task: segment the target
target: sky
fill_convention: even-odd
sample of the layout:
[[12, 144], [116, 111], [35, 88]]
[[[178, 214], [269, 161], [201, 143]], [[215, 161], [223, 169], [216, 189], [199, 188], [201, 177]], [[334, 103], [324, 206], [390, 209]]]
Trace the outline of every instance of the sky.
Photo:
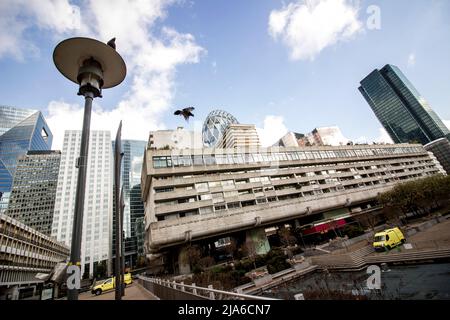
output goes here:
[[[321, 126], [339, 126], [345, 137], [357, 142], [390, 142], [389, 137], [358, 90], [359, 82], [374, 69], [379, 69], [388, 63], [398, 66], [416, 87], [446, 124], [450, 125], [450, 0], [294, 0], [290, 1], [268, 0], [121, 0], [0, 0], [0, 104], [42, 110], [54, 136], [53, 149], [60, 149], [65, 129], [82, 129], [83, 99], [77, 95], [77, 85], [65, 79], [54, 66], [52, 56], [55, 46], [66, 38], [82, 36], [106, 41], [116, 36], [117, 50], [127, 63], [127, 77], [119, 86], [103, 90], [103, 98], [95, 98], [91, 129], [111, 130], [113, 137], [121, 119], [123, 123], [122, 139], [148, 140], [149, 130], [173, 129], [179, 126], [199, 131], [207, 114], [214, 109], [223, 109], [234, 115], [241, 123], [256, 124], [263, 146], [271, 145], [289, 130], [304, 133]], [[189, 106], [195, 107], [195, 117], [187, 123], [184, 119], [173, 115], [174, 110]]]

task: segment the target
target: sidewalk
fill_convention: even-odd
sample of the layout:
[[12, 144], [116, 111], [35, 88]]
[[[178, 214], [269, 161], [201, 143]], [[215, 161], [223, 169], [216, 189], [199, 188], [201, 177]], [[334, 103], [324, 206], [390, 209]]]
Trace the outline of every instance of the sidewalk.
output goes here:
[[[160, 300], [151, 293], [134, 281], [131, 285], [127, 286], [125, 290], [125, 294], [122, 298], [122, 300]], [[115, 300], [115, 291], [111, 290], [98, 296], [93, 295], [91, 292], [84, 292], [79, 295], [79, 300]]]

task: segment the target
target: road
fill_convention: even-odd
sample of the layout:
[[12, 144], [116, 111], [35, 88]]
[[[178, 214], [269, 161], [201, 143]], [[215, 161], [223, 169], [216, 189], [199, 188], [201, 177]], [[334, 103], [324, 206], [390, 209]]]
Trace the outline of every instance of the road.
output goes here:
[[[121, 300], [159, 300], [154, 295], [145, 289], [135, 282], [132, 283], [132, 284], [126, 287], [125, 292], [125, 296]], [[93, 295], [90, 291], [79, 294], [79, 300], [115, 300], [115, 291], [111, 290], [102, 294], [98, 296]]]

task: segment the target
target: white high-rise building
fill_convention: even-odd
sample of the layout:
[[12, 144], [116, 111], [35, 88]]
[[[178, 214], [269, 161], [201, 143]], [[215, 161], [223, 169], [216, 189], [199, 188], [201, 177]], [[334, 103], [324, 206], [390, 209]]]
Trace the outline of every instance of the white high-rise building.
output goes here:
[[191, 131], [187, 130], [182, 127], [177, 127], [177, 130], [164, 130], [150, 131], [149, 139], [148, 143], [148, 147], [152, 149], [184, 149], [201, 148], [203, 145], [201, 132]]
[[260, 147], [260, 143], [259, 138], [255, 125], [245, 124], [229, 124], [225, 130], [219, 144], [223, 148], [253, 148]]
[[[82, 274], [87, 271], [93, 276], [95, 263], [105, 263], [109, 274], [111, 270], [112, 244], [113, 182], [113, 157], [110, 131], [91, 131], [90, 134], [85, 196], [83, 220], [83, 226], [81, 256], [81, 262]], [[80, 152], [81, 136], [81, 131], [65, 131], [58, 181], [52, 230], [52, 236], [70, 247], [71, 243], [76, 194], [78, 171], [75, 165]]]

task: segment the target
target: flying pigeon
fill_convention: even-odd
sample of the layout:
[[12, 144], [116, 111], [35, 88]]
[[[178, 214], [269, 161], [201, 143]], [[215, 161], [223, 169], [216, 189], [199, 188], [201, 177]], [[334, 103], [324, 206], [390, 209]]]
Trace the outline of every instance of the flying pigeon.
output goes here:
[[117, 38], [113, 38], [107, 42], [107, 46], [108, 45], [114, 49], [116, 49], [115, 40]]
[[196, 108], [192, 107], [188, 107], [180, 110], [176, 110], [174, 113], [174, 115], [182, 115], [187, 122], [192, 115], [193, 118], [194, 114], [191, 112]]

